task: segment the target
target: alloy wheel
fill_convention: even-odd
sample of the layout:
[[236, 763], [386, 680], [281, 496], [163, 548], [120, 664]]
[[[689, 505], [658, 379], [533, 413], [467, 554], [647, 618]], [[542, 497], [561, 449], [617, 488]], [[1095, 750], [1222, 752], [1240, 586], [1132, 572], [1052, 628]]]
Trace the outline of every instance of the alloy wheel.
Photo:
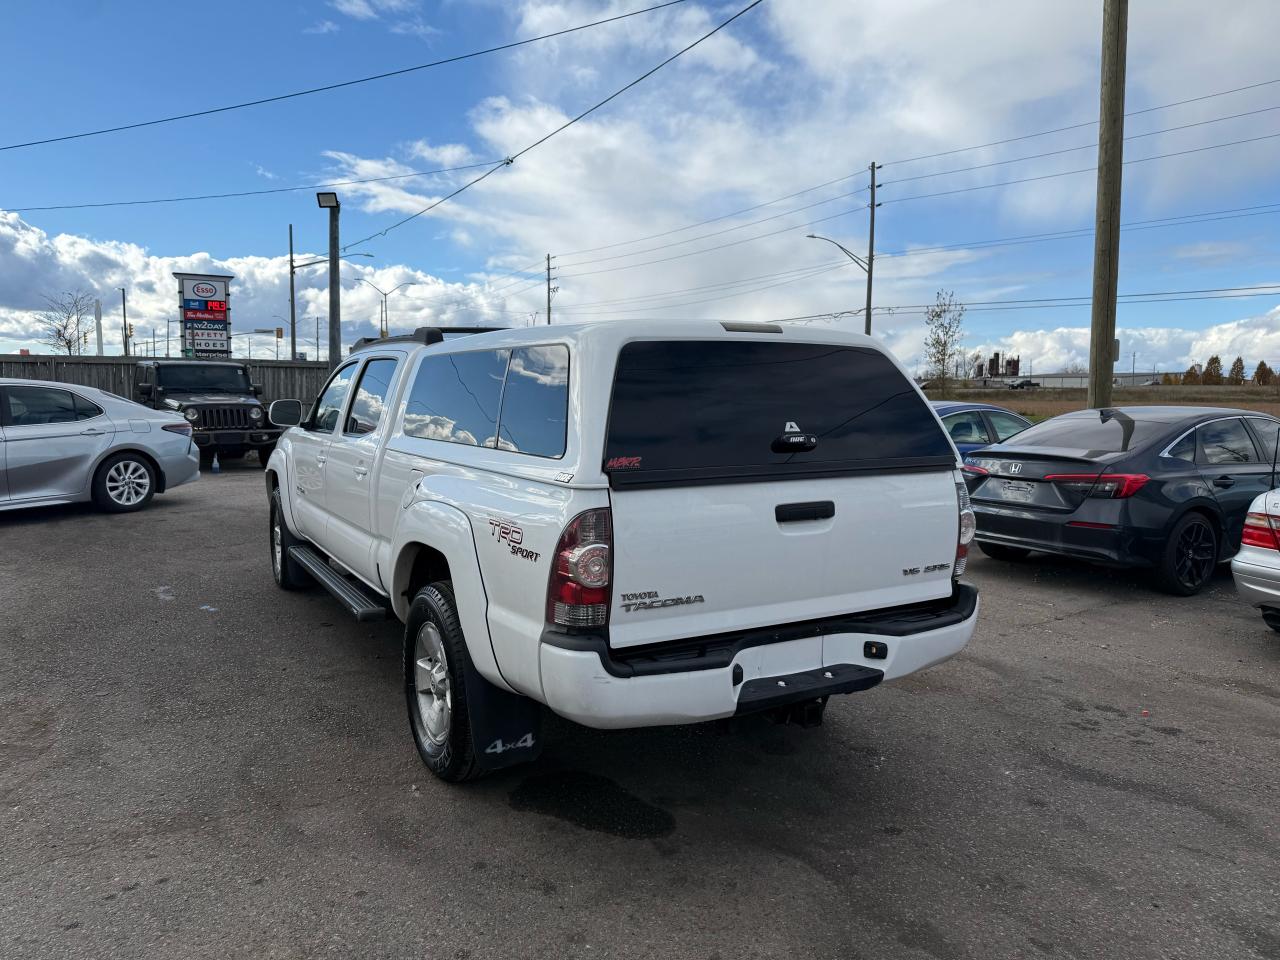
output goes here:
[[452, 705], [451, 686], [443, 639], [437, 625], [429, 621], [422, 625], [415, 640], [414, 661], [414, 685], [417, 701], [417, 710], [420, 732], [425, 740], [436, 746], [445, 744], [449, 736], [452, 718]]
[[150, 489], [151, 483], [150, 475], [145, 466], [136, 461], [122, 460], [111, 467], [106, 476], [105, 485], [107, 493], [113, 502], [124, 507], [135, 506], [145, 498]]
[[1175, 571], [1180, 583], [1190, 589], [1197, 589], [1211, 576], [1215, 562], [1216, 544], [1214, 534], [1207, 522], [1196, 521], [1184, 526], [1175, 548]]

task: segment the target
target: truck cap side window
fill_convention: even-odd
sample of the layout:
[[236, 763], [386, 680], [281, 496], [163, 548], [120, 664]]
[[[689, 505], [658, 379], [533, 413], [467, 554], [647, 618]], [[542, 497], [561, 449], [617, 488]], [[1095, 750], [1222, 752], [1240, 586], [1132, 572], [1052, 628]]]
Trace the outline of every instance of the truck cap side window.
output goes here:
[[564, 456], [567, 430], [569, 350], [564, 345], [547, 345], [516, 349], [512, 353], [502, 397], [499, 448], [540, 457], [556, 459]]

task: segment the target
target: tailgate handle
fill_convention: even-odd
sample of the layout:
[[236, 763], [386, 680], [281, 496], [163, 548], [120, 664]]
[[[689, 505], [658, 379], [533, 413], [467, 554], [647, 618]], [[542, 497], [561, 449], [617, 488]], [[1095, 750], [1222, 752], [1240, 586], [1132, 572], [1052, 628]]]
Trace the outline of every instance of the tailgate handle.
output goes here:
[[814, 501], [788, 504], [782, 504], [775, 506], [775, 518], [778, 523], [831, 519], [834, 515], [835, 506], [833, 501]]

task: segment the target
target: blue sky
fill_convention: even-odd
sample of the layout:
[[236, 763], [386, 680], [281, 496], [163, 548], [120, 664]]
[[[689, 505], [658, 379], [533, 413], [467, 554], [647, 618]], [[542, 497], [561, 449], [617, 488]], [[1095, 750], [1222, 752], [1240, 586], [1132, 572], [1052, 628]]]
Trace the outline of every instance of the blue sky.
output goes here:
[[[887, 252], [1091, 226], [1095, 177], [1087, 173], [987, 189], [987, 184], [1093, 166], [1095, 127], [911, 163], [893, 162], [1089, 120], [1096, 115], [1100, 2], [983, 4], [766, 0], [760, 7], [635, 90], [452, 202], [360, 248], [375, 255], [343, 268], [346, 338], [371, 333], [379, 298], [357, 275], [385, 289], [409, 281], [388, 303], [394, 328], [429, 322], [524, 323], [546, 298], [540, 286], [501, 276], [556, 253], [558, 319], [709, 316], [759, 319], [853, 309], [863, 302], [863, 276], [835, 251], [804, 236], [815, 230], [865, 252], [865, 205], [864, 176], [678, 234], [670, 231], [855, 173], [873, 158], [884, 162], [876, 248]], [[249, 190], [394, 174], [491, 159], [516, 151], [658, 62], [740, 6], [692, 2], [524, 49], [309, 97], [129, 132], [0, 153], [0, 350], [39, 346], [32, 314], [44, 293], [91, 288], [113, 306], [114, 287], [127, 286], [139, 323], [159, 323], [174, 310], [169, 271], [213, 269], [235, 273], [235, 326], [274, 326], [287, 311], [286, 228], [292, 221], [299, 251], [320, 252], [326, 224], [311, 191], [184, 204], [2, 213], [29, 206]], [[0, 81], [9, 92], [0, 128], [7, 143], [185, 112], [411, 65], [639, 8], [644, 1], [299, 0], [282, 3], [14, 3], [0, 9]], [[1128, 102], [1130, 111], [1280, 78], [1272, 51], [1280, 10], [1262, 1], [1236, 3], [1207, 20], [1193, 3], [1137, 4], [1131, 9]], [[920, 304], [944, 287], [964, 302], [1088, 295], [1093, 242], [1084, 238], [883, 258], [877, 265], [876, 304]], [[1122, 293], [1277, 283], [1278, 213], [1126, 232], [1122, 242]], [[1280, 138], [1128, 166], [1124, 220], [1133, 221], [1280, 202]], [[1122, 305], [1119, 320], [1125, 353], [1137, 349], [1139, 366], [1181, 367], [1210, 349], [1280, 363], [1280, 297]], [[1128, 159], [1280, 133], [1280, 110], [1225, 121], [1218, 118], [1280, 105], [1280, 83], [1129, 118], [1128, 135], [1215, 121], [1128, 142]], [[1084, 359], [1088, 307], [970, 311], [968, 347], [1019, 351], [1041, 371]], [[463, 182], [445, 175], [341, 189], [345, 240], [383, 229]], [[902, 310], [873, 318], [886, 341], [910, 364], [921, 348], [920, 311]], [[323, 269], [301, 276], [300, 316], [324, 312]], [[1064, 154], [916, 180], [906, 178], [1078, 147]], [[909, 195], [972, 187], [984, 188], [914, 202]], [[680, 255], [767, 233], [774, 235], [689, 257]]]

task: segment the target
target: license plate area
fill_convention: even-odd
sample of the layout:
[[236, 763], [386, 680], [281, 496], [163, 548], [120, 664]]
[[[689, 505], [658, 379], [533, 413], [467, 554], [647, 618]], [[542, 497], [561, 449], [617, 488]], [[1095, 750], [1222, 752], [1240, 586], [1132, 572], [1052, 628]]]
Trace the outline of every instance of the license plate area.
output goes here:
[[1034, 492], [1034, 485], [1029, 482], [1010, 480], [1000, 480], [999, 485], [999, 492], [1002, 499], [1009, 502], [1028, 503], [1033, 500]]

